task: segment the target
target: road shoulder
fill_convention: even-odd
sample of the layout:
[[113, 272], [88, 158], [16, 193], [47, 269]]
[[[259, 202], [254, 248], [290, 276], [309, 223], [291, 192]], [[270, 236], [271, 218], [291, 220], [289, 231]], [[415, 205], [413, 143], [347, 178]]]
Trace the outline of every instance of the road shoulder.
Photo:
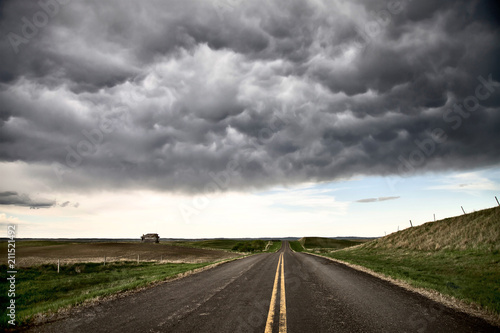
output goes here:
[[239, 257], [225, 259], [200, 268], [177, 274], [175, 276], [158, 281], [152, 283], [132, 290], [122, 291], [109, 295], [95, 298], [87, 300], [79, 304], [66, 307], [56, 310], [58, 311], [47, 313], [41, 313], [34, 316], [29, 324], [22, 327], [22, 329], [31, 329], [38, 326], [57, 321], [70, 317], [86, 309], [112, 301], [118, 299], [127, 297], [164, 284], [169, 283], [207, 271], [227, 263], [247, 258], [248, 258], [257, 254], [250, 254]]
[[374, 271], [365, 267], [329, 257], [305, 251], [301, 253], [326, 259], [362, 272], [383, 280], [412, 292], [419, 294], [431, 300], [439, 303], [445, 306], [463, 313], [486, 320], [490, 324], [500, 327], [500, 315], [493, 314], [482, 309], [479, 305], [467, 303], [454, 297], [442, 294], [434, 290], [415, 287], [404, 281], [398, 280], [386, 275]]

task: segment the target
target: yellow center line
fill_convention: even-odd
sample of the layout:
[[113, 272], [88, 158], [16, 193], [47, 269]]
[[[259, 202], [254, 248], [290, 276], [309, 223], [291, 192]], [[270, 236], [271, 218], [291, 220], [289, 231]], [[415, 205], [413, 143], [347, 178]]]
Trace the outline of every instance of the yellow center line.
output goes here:
[[279, 329], [279, 333], [285, 333], [287, 332], [287, 328], [286, 307], [286, 301], [285, 286], [284, 265], [284, 256], [282, 257], [281, 266], [281, 284], [280, 305], [280, 312]]
[[280, 255], [277, 267], [274, 283], [270, 305], [266, 324], [265, 333], [272, 333], [274, 315], [275, 303], [276, 303], [277, 291], [279, 275], [279, 271], [282, 255]]
[[279, 326], [279, 333], [287, 333], [286, 307], [285, 283], [284, 272], [284, 256], [281, 252], [279, 259], [276, 271], [274, 283], [268, 315], [265, 329], [265, 333], [272, 333], [273, 325], [274, 321], [276, 301], [280, 269], [281, 267], [281, 275], [280, 298], [280, 303]]

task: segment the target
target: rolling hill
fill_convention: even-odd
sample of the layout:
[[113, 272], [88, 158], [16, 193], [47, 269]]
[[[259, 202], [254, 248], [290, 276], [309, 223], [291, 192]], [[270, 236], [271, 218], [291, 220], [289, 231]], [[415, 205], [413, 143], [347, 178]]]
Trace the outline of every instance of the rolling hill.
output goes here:
[[480, 309], [491, 322], [500, 323], [500, 289], [498, 285], [500, 278], [500, 206], [464, 215], [444, 219], [409, 228], [363, 244], [327, 253], [327, 256], [353, 264], [359, 265], [397, 280], [405, 281], [414, 287], [437, 291], [442, 295], [450, 296], [468, 309]]
[[495, 207], [464, 215], [448, 218], [434, 222], [429, 222], [422, 225], [400, 231], [364, 244], [363, 247], [368, 248], [403, 249], [428, 251], [445, 250], [451, 250], [496, 251], [500, 251], [500, 207]]
[[340, 249], [362, 244], [366, 241], [362, 239], [356, 240], [339, 239], [319, 237], [304, 237], [299, 239], [299, 243], [306, 249], [331, 249], [335, 250]]

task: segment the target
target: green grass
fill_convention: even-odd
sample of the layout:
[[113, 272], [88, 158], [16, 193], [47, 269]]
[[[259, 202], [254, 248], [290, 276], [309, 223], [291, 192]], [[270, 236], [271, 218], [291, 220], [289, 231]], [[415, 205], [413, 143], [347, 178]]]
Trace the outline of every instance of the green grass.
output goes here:
[[[58, 275], [56, 265], [44, 265], [19, 269], [16, 278], [16, 324], [26, 324], [34, 314], [42, 312], [50, 312], [66, 306], [78, 304], [88, 299], [103, 296], [144, 286], [156, 281], [160, 281], [184, 272], [211, 264], [212, 263], [184, 264], [161, 264], [144, 262], [139, 264], [130, 262], [118, 262], [105, 265], [94, 263], [85, 263], [62, 266]], [[2, 307], [2, 315], [0, 323], [0, 327], [6, 327], [8, 318], [5, 313], [5, 309], [9, 301], [7, 294], [8, 288], [8, 283], [0, 283], [0, 303]], [[1, 277], [2, 281], [6, 281], [7, 266], [2, 264], [0, 268], [2, 272]]]
[[237, 243], [241, 242], [240, 240], [226, 239], [210, 239], [212, 240], [189, 241], [172, 241], [164, 242], [167, 244], [181, 246], [200, 248], [216, 249], [225, 250], [231, 250]]
[[376, 249], [355, 248], [326, 254], [331, 257], [355, 264], [363, 266], [396, 279], [405, 281], [416, 287], [434, 289], [444, 294], [452, 296], [470, 303], [475, 303], [492, 312], [500, 314], [500, 255], [499, 251], [489, 252], [467, 251], [424, 251], [400, 249]]
[[405, 281], [416, 287], [429, 288], [464, 301], [477, 304], [492, 313], [500, 314], [500, 206], [468, 214], [427, 223], [416, 227], [406, 229], [372, 241], [357, 247], [344, 249], [327, 253], [330, 257], [363, 266], [396, 279]]
[[271, 245], [266, 252], [274, 252], [278, 251], [281, 247], [282, 246], [282, 242], [277, 240], [273, 240]]
[[318, 237], [302, 237], [299, 241], [302, 246], [306, 249], [313, 249], [317, 252], [324, 253], [330, 252], [330, 250], [336, 250], [362, 244], [365, 240], [355, 240], [337, 239]]
[[303, 252], [304, 250], [303, 246], [302, 245], [299, 241], [290, 241], [289, 243], [292, 250], [296, 252]]
[[[229, 239], [210, 239], [212, 240], [188, 241], [168, 241], [163, 244], [165, 244], [190, 247], [210, 249], [215, 249], [233, 251], [233, 248], [240, 243], [251, 242], [255, 240], [245, 241], [246, 240]], [[273, 241], [273, 244], [278, 243], [281, 247], [281, 241]], [[269, 248], [268, 252], [272, 252]], [[269, 241], [263, 241], [266, 243]], [[278, 247], [276, 250], [280, 248]]]

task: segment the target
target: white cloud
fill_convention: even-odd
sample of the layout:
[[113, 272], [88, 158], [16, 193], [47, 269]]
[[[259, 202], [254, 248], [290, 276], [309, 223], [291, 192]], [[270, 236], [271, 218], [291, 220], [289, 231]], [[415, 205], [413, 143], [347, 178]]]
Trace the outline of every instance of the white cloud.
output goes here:
[[26, 223], [24, 222], [19, 220], [19, 218], [12, 216], [10, 216], [4, 213], [0, 213], [0, 223], [7, 224], [13, 224]]
[[15, 238], [22, 237], [22, 231], [24, 231], [25, 227], [28, 227], [31, 223], [25, 221], [15, 216], [0, 212], [0, 237], [7, 237], [7, 227], [10, 225], [15, 225], [16, 227], [16, 233]]
[[476, 193], [480, 191], [491, 191], [500, 190], [500, 184], [490, 179], [481, 172], [471, 172], [455, 174], [446, 177], [441, 180], [441, 184], [433, 186], [428, 187], [428, 189], [433, 190], [449, 190], [454, 191], [467, 192], [472, 194]]

